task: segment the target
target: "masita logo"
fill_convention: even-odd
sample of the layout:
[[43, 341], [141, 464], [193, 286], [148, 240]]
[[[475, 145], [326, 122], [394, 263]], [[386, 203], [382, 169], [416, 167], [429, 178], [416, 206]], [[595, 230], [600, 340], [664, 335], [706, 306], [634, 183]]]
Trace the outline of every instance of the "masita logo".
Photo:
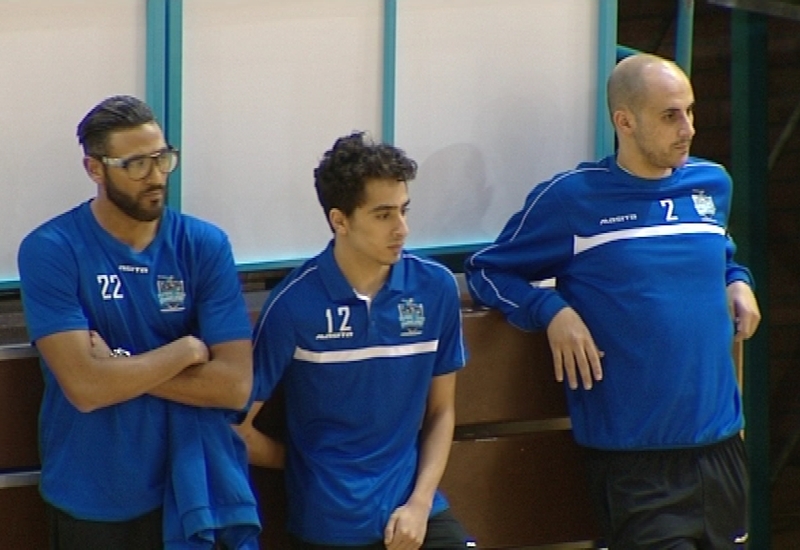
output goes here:
[[135, 266], [122, 264], [118, 266], [118, 271], [128, 273], [145, 274], [149, 273], [149, 268], [146, 266]]
[[605, 225], [614, 224], [637, 220], [638, 218], [637, 214], [633, 213], [628, 214], [624, 214], [600, 219], [600, 225]]

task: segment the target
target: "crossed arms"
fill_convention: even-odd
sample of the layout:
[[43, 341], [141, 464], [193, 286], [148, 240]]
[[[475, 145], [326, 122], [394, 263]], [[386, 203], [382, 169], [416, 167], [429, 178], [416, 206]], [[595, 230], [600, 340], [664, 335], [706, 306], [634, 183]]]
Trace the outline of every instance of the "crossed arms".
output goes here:
[[48, 335], [36, 341], [37, 348], [54, 375], [68, 400], [80, 411], [87, 412], [119, 403], [147, 394], [193, 406], [241, 409], [246, 405], [252, 384], [252, 362], [250, 340], [236, 340], [208, 346], [195, 336], [185, 336], [148, 352], [128, 357], [112, 357], [108, 346], [97, 333], [86, 330], [73, 330]]

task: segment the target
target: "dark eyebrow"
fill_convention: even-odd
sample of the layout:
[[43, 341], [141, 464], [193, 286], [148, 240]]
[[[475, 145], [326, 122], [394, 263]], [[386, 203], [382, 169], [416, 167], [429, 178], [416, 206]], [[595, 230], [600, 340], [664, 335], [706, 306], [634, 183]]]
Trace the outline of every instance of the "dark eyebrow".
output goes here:
[[370, 210], [370, 213], [375, 213], [379, 212], [396, 210], [399, 208], [398, 207], [390, 205], [378, 205]]
[[409, 204], [410, 204], [410, 200], [408, 200], [399, 207], [391, 205], [379, 205], [373, 208], [368, 212], [375, 213], [385, 211], [389, 211], [408, 208]]
[[164, 147], [156, 150], [148, 154], [135, 155], [138, 157], [152, 157], [161, 154], [170, 150], [171, 149], [168, 145]]
[[174, 149], [168, 145], [149, 153], [139, 154], [128, 157], [114, 157], [108, 156], [108, 158], [118, 158], [126, 163], [145, 158], [150, 157], [150, 158]]

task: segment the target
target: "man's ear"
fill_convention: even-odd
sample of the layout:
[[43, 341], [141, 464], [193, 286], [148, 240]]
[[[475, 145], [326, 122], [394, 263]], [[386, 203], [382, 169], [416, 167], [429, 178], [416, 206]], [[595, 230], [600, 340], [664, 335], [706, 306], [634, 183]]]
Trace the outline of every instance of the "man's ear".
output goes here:
[[633, 114], [625, 108], [614, 111], [612, 119], [614, 127], [620, 132], [625, 134], [629, 134], [633, 132], [635, 128], [635, 120]]
[[332, 208], [329, 212], [328, 216], [330, 225], [336, 235], [345, 235], [348, 230], [348, 220], [344, 213], [339, 208]]
[[102, 186], [105, 182], [105, 177], [102, 162], [94, 157], [86, 156], [83, 159], [84, 168], [89, 177], [97, 184]]

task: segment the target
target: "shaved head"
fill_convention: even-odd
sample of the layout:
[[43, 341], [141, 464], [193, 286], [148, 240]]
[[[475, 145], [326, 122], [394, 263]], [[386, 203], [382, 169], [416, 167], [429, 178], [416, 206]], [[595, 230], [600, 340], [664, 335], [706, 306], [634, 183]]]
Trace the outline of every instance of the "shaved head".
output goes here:
[[670, 74], [674, 77], [686, 79], [685, 73], [674, 63], [652, 54], [635, 54], [624, 59], [615, 66], [608, 80], [607, 87], [608, 108], [612, 119], [615, 111], [626, 108], [634, 113], [638, 113], [641, 107], [646, 101], [652, 80], [660, 74]]
[[608, 79], [608, 105], [612, 122], [618, 139], [617, 163], [627, 171], [642, 178], [657, 179], [669, 175], [674, 168], [681, 166], [687, 161], [691, 142], [694, 135], [694, 94], [688, 77], [675, 63], [651, 54], [637, 54], [626, 58], [618, 63]]

